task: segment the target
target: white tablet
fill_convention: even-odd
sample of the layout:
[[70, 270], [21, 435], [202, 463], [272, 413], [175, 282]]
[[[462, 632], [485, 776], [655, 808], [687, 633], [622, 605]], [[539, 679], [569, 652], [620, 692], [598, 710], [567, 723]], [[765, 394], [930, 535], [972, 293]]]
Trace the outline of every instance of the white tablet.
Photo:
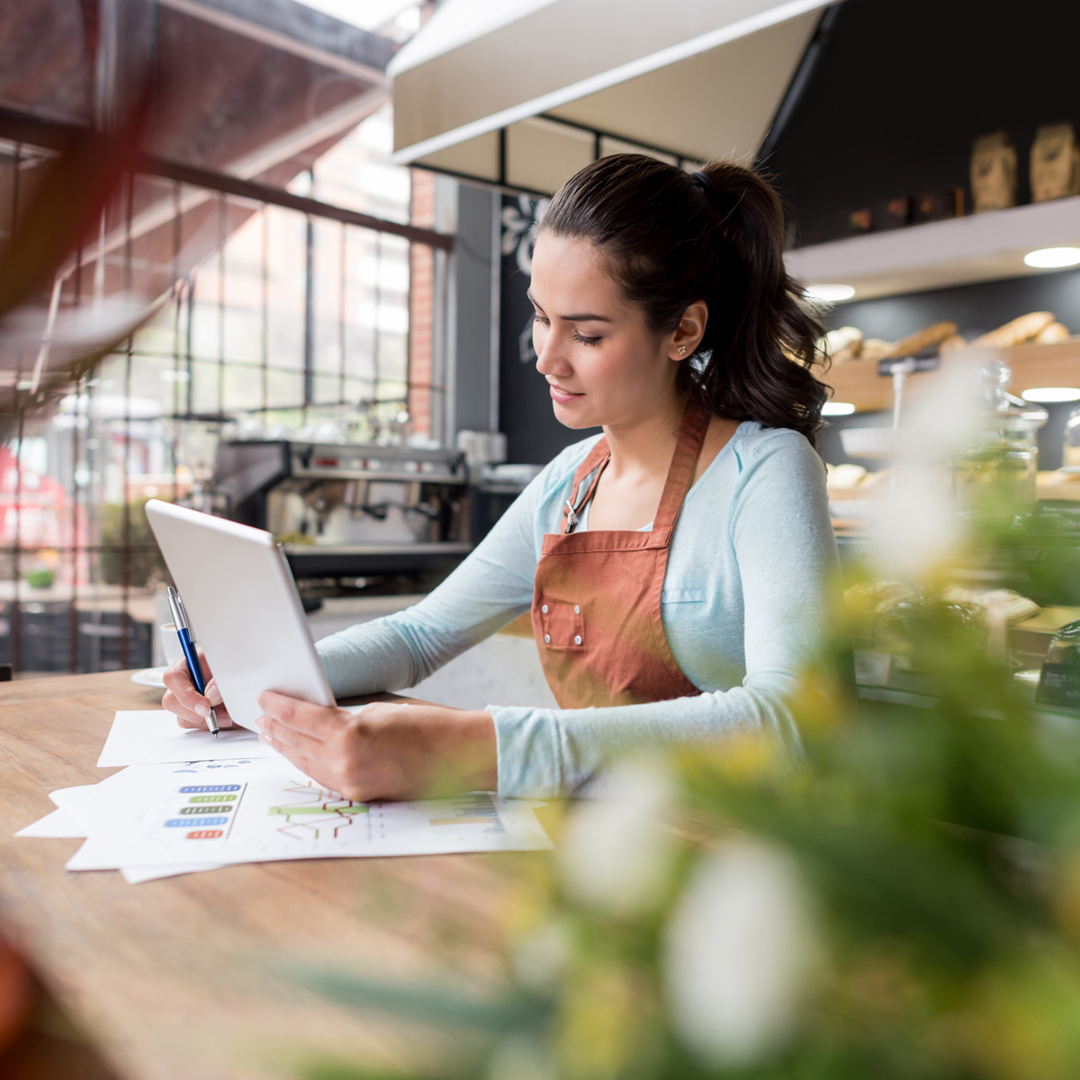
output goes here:
[[263, 691], [272, 690], [320, 705], [336, 704], [318, 657], [290, 569], [274, 537], [267, 532], [154, 499], [145, 503], [147, 516], [170, 573], [184, 603], [193, 633], [204, 651], [232, 720], [250, 729], [261, 712], [256, 700]]

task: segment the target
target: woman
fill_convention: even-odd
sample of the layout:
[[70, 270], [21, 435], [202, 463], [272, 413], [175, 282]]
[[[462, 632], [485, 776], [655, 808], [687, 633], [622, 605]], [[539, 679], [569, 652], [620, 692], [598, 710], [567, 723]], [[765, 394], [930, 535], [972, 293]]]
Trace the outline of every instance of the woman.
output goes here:
[[[783, 271], [781, 207], [772, 189], [751, 170], [716, 163], [693, 175], [643, 155], [616, 155], [592, 163], [567, 182], [551, 203], [536, 236], [530, 296], [535, 307], [534, 344], [558, 420], [572, 429], [602, 426], [604, 434], [572, 445], [549, 464], [459, 568], [437, 589], [411, 609], [341, 632], [317, 644], [332, 687], [339, 697], [409, 687], [530, 608], [536, 644], [560, 709], [492, 706], [478, 713], [433, 706], [369, 705], [359, 717], [268, 692], [261, 697], [263, 738], [315, 779], [355, 799], [406, 798], [453, 788], [498, 789], [501, 795], [538, 796], [573, 790], [627, 747], [685, 742], [756, 729], [794, 746], [798, 740], [786, 702], [823, 618], [837, 554], [828, 516], [824, 467], [812, 446], [827, 390], [811, 373], [820, 326], [800, 305], [800, 290]], [[211, 682], [203, 699], [180, 667], [167, 672], [164, 705], [189, 726], [200, 725], [220, 696]]]

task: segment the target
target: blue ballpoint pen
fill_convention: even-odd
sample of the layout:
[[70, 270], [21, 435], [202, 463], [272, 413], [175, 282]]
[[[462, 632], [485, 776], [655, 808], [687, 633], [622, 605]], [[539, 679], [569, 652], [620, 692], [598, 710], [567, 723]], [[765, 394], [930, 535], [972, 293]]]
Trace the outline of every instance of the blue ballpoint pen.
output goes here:
[[[182, 601], [176, 589], [170, 586], [167, 590], [167, 597], [187, 664], [193, 683], [200, 694], [205, 694], [205, 686], [200, 662], [191, 636], [188, 622]], [[215, 711], [212, 707], [206, 719], [210, 731], [217, 739], [219, 732]]]

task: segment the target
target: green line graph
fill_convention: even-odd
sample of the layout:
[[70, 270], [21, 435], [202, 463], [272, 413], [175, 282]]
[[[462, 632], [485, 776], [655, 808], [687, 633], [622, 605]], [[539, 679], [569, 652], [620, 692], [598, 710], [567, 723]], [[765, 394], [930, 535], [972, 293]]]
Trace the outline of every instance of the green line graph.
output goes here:
[[293, 801], [268, 807], [268, 815], [284, 817], [285, 821], [276, 831], [297, 840], [314, 840], [327, 835], [337, 838], [342, 830], [354, 824], [354, 819], [368, 813], [368, 805], [343, 798], [335, 792], [309, 781], [286, 788], [285, 795], [293, 797]]

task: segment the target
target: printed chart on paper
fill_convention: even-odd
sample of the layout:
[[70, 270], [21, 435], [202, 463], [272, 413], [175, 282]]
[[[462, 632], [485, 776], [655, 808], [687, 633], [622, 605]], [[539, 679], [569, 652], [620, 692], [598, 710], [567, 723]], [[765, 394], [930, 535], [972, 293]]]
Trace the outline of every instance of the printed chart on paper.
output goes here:
[[94, 834], [73, 861], [73, 869], [122, 859], [124, 867], [168, 863], [228, 863], [301, 858], [420, 854], [451, 852], [542, 849], [552, 846], [532, 810], [538, 804], [500, 799], [483, 792], [439, 800], [364, 804], [350, 800], [310, 779], [285, 760], [244, 760], [148, 766], [133, 772], [123, 799], [130, 812], [108, 835]]

